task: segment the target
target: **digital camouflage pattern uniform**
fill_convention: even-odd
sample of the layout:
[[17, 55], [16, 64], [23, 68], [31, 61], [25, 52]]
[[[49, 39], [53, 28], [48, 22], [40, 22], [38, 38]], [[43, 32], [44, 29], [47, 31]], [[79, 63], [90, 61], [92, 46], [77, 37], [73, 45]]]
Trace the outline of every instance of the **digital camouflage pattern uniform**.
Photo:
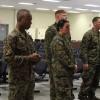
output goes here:
[[100, 32], [97, 32], [92, 29], [87, 32], [86, 33], [83, 38], [82, 40], [81, 47], [81, 55], [80, 55], [82, 59], [84, 64], [89, 64], [89, 69], [88, 71], [84, 71], [82, 75], [82, 78], [83, 80], [79, 94], [79, 96], [80, 100], [96, 100], [94, 99], [95, 95], [95, 92], [97, 87], [99, 83], [100, 69]]
[[65, 38], [67, 37], [63, 37], [58, 34], [54, 37], [54, 38], [52, 42], [51, 43], [52, 62], [52, 66], [53, 76], [55, 86], [56, 96], [56, 100], [71, 100], [75, 99], [73, 97], [72, 87], [73, 89], [73, 84], [72, 80], [73, 81], [74, 65], [75, 64], [72, 53], [71, 44], [70, 44], [71, 42], [67, 39]]
[[51, 57], [51, 55], [50, 44], [52, 40], [57, 33], [57, 24], [56, 23], [52, 25], [46, 30], [45, 37], [45, 49], [46, 57], [48, 65], [49, 72], [50, 82], [50, 100], [55, 100], [55, 96], [56, 98], [55, 93], [55, 88], [54, 81], [52, 73], [51, 60], [52, 55]]
[[[51, 61], [52, 56], [50, 55], [52, 55], [51, 52], [50, 45], [54, 37], [58, 32], [57, 31], [57, 23], [55, 23], [49, 27], [46, 31], [45, 36], [45, 49], [46, 57], [48, 65], [49, 72], [50, 82], [50, 100], [55, 100], [56, 95], [55, 97], [56, 92], [55, 94], [55, 88], [53, 76], [52, 72]], [[65, 37], [70, 40], [71, 40], [71, 38], [69, 34], [68, 36]]]
[[4, 46], [3, 51], [4, 57], [8, 65], [9, 73], [8, 71], [9, 77], [9, 94], [8, 99], [11, 100], [33, 100], [34, 87], [35, 83], [34, 77], [33, 64], [28, 57], [28, 55], [32, 54], [35, 50], [34, 51], [33, 41], [31, 37], [31, 36], [26, 33], [21, 33], [21, 32], [17, 30], [19, 29], [14, 29], [7, 37], [4, 41]]

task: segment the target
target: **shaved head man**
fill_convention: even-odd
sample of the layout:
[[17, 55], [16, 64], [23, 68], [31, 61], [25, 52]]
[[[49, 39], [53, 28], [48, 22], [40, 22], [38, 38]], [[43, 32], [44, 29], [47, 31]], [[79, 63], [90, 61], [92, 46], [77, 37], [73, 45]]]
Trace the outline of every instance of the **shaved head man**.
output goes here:
[[33, 41], [31, 37], [26, 31], [26, 30], [30, 28], [32, 22], [32, 17], [31, 12], [25, 9], [22, 9], [17, 12], [17, 23], [15, 28], [7, 37], [4, 41], [4, 45], [3, 52], [4, 58], [7, 63], [9, 70], [8, 74], [9, 76], [9, 91], [8, 100], [34, 100], [34, 92], [35, 80], [34, 76], [33, 65], [37, 63], [40, 59], [40, 56], [36, 53], [35, 52], [35, 47], [33, 45]]

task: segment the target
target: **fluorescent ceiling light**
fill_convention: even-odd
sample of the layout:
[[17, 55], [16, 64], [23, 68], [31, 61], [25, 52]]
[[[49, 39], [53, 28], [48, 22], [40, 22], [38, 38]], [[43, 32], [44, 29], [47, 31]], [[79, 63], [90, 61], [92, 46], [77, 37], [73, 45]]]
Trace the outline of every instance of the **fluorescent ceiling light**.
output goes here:
[[93, 12], [100, 12], [100, 10], [90, 10]]
[[60, 6], [58, 6], [58, 8], [67, 9], [71, 9], [72, 7]]
[[70, 13], [79, 13], [81, 12], [75, 11], [67, 11]]
[[29, 3], [21, 2], [17, 4], [26, 5], [35, 5], [33, 3]]
[[55, 12], [56, 10], [57, 12], [57, 9], [53, 9], [55, 10], [51, 10]]
[[7, 5], [0, 5], [2, 7], [7, 7], [11, 8], [15, 6]]
[[56, 2], [60, 2], [62, 1], [54, 0], [43, 0], [41, 1], [53, 2], [58, 3]]
[[84, 6], [93, 7], [100, 7], [100, 5], [89, 4], [85, 4]]
[[43, 8], [35, 8], [38, 10], [49, 10], [51, 9]]
[[76, 10], [87, 11], [88, 9], [79, 8], [75, 8]]

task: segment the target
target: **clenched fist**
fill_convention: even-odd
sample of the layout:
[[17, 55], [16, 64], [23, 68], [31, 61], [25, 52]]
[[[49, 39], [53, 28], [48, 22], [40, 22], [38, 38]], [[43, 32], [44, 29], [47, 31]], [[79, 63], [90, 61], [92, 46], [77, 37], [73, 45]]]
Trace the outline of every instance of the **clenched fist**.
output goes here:
[[29, 55], [30, 60], [34, 63], [35, 63], [39, 62], [41, 57], [40, 56], [40, 55], [36, 53], [32, 53], [34, 54]]

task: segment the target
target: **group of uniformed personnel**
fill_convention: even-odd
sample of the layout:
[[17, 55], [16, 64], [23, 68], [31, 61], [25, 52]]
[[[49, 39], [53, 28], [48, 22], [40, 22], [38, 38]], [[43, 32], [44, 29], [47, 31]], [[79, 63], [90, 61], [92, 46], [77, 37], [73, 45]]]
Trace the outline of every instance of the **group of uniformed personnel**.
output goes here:
[[51, 51], [50, 48], [50, 44], [52, 40], [57, 33], [57, 25], [58, 21], [62, 19], [67, 17], [66, 12], [64, 10], [60, 10], [55, 12], [55, 16], [56, 22], [47, 29], [45, 35], [45, 46], [46, 58], [48, 65], [49, 72], [50, 82], [50, 98], [51, 100], [55, 100], [56, 96], [55, 88], [53, 74], [51, 64], [52, 64], [51, 59], [52, 55], [50, 51]]
[[[68, 24], [66, 12], [63, 10], [59, 10], [55, 12], [55, 16], [56, 22], [47, 29], [45, 36], [45, 46], [47, 61], [49, 67], [50, 81], [50, 100], [73, 100], [74, 98], [73, 91], [72, 93], [73, 83], [73, 75], [75, 70], [77, 70], [77, 66], [74, 59], [75, 59], [73, 55], [71, 44], [71, 38], [69, 28], [66, 27], [65, 31], [64, 32], [65, 24]], [[83, 37], [81, 44], [80, 51], [80, 58], [82, 59], [83, 63], [83, 64], [82, 83], [80, 89], [80, 91], [78, 97], [79, 100], [100, 100], [100, 99], [95, 96], [95, 92], [99, 84], [100, 74], [100, 31], [99, 33], [100, 25], [100, 17], [94, 17], [92, 21], [93, 25], [93, 28], [87, 32], [86, 33]], [[61, 34], [65, 34], [63, 33], [67, 33], [66, 34], [62, 36]], [[67, 21], [67, 22], [65, 22], [63, 21]], [[65, 32], [66, 30], [68, 32]], [[66, 14], [66, 18], [65, 16]], [[71, 84], [68, 84], [69, 83]]]
[[94, 17], [92, 21], [93, 24], [93, 28], [86, 32], [84, 36], [83, 37], [80, 49], [81, 49], [81, 53], [80, 56], [83, 62], [83, 71], [82, 78], [83, 80], [79, 94], [79, 99], [84, 100], [100, 100], [100, 99], [99, 99], [95, 96], [95, 92], [99, 84], [100, 74], [100, 31], [99, 33], [100, 27], [100, 17]]
[[[34, 65], [40, 61], [40, 55], [36, 53], [35, 47], [34, 47], [32, 37], [25, 31], [30, 28], [31, 24], [32, 16], [29, 11], [25, 9], [22, 9], [17, 12], [17, 22], [16, 27], [7, 37], [4, 41], [3, 53], [5, 61], [7, 62], [8, 67], [9, 71], [8, 76], [9, 74], [9, 100], [33, 100], [34, 98], [34, 87], [35, 83], [34, 70], [33, 65]], [[71, 45], [70, 26], [69, 22], [67, 19], [67, 13], [63, 10], [59, 10], [55, 12], [55, 14], [56, 22], [52, 25], [46, 30], [45, 39], [45, 47], [46, 57], [48, 65], [50, 80], [50, 100], [74, 100], [73, 87], [73, 75], [76, 69], [77, 69], [77, 65], [75, 64], [75, 60], [73, 54]], [[83, 38], [81, 44], [81, 52], [80, 56], [83, 62], [83, 68], [82, 79], [83, 79], [79, 94], [78, 96], [80, 100], [100, 100], [95, 96], [95, 92], [99, 83], [100, 69], [100, 31], [99, 33], [100, 25], [100, 17], [94, 17], [92, 21], [93, 23], [93, 28], [87, 32], [86, 33]]]

